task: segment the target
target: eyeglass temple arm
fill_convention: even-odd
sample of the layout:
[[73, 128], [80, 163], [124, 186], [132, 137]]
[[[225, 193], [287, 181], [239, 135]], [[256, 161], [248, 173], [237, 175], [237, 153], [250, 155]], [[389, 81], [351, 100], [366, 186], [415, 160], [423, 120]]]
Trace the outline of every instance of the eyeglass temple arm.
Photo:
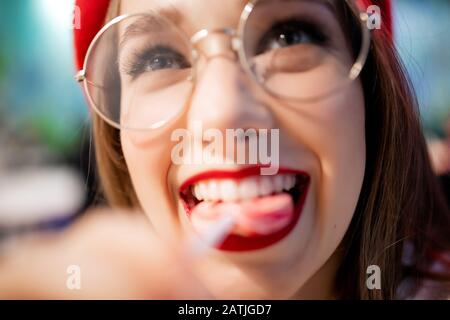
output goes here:
[[74, 77], [75, 80], [79, 83], [84, 82], [82, 81], [86, 80], [86, 72], [83, 68], [82, 70], [78, 71]]

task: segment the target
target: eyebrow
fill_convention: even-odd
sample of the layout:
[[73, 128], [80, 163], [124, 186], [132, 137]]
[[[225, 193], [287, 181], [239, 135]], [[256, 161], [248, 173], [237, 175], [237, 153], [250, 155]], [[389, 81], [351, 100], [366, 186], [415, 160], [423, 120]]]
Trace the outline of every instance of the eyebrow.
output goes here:
[[130, 39], [147, 34], [152, 31], [159, 31], [167, 29], [167, 25], [161, 21], [161, 16], [175, 25], [175, 26], [179, 26], [183, 18], [182, 13], [173, 5], [168, 6], [154, 9], [145, 13], [135, 21], [126, 27], [121, 39], [119, 47], [123, 47]]

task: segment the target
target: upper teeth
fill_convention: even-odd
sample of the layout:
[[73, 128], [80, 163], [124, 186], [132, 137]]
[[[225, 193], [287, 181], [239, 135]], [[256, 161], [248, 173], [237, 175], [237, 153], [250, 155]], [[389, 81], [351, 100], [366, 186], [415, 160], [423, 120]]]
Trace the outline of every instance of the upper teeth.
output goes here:
[[234, 201], [250, 199], [271, 194], [289, 190], [294, 187], [296, 180], [294, 174], [288, 174], [284, 175], [266, 176], [251, 177], [240, 180], [226, 179], [216, 180], [212, 179], [199, 182], [193, 185], [192, 190], [193, 194], [198, 200], [215, 201]]

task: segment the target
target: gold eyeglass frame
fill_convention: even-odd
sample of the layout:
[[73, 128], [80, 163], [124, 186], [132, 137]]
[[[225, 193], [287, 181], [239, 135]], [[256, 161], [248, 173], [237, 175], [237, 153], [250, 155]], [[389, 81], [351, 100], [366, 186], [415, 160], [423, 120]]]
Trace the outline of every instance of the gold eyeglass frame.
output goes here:
[[[247, 75], [267, 92], [278, 99], [296, 101], [305, 101], [309, 98], [292, 98], [280, 95], [267, 88], [256, 76], [251, 67], [246, 55], [243, 44], [244, 34], [248, 20], [258, 2], [265, 0], [249, 0], [241, 13], [237, 29], [229, 28], [207, 29], [201, 29], [192, 36], [189, 41], [192, 47], [192, 54], [194, 65], [196, 64], [196, 59], [199, 55], [195, 46], [201, 41], [212, 34], [223, 34], [231, 37], [231, 46], [233, 51], [237, 54], [239, 62], [247, 74]], [[147, 131], [160, 128], [178, 117], [162, 121], [146, 129], [129, 128], [119, 124], [107, 117], [96, 105], [89, 92], [88, 86], [89, 84], [87, 71], [89, 60], [99, 40], [106, 31], [113, 26], [129, 18], [145, 15], [146, 13], [123, 14], [114, 18], [104, 25], [91, 42], [86, 54], [83, 65], [83, 69], [79, 70], [73, 78], [79, 83], [83, 83], [83, 89], [88, 99], [89, 104], [100, 117], [110, 125], [119, 130]], [[361, 25], [362, 36], [361, 49], [355, 61], [350, 70], [348, 77], [349, 84], [358, 78], [366, 62], [370, 48], [371, 36], [367, 23], [369, 17], [368, 13], [358, 10], [354, 0], [344, 0], [355, 14]], [[195, 66], [191, 75], [186, 80], [195, 82]], [[319, 0], [325, 2], [333, 2], [336, 0]], [[360, 12], [355, 12], [355, 8]]]

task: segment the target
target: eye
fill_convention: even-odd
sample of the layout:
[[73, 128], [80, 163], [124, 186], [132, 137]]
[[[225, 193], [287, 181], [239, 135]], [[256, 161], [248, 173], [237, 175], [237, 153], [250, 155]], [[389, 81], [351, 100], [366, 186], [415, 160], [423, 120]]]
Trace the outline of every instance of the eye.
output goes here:
[[153, 72], [161, 70], [170, 69], [182, 69], [189, 68], [190, 64], [184, 56], [178, 52], [168, 47], [157, 46], [143, 51], [143, 52], [135, 54], [131, 62], [126, 69], [126, 73], [132, 77], [136, 77], [143, 73], [149, 72]]
[[315, 44], [322, 45], [327, 41], [326, 37], [320, 29], [320, 28], [312, 23], [295, 19], [275, 23], [262, 37], [258, 43], [256, 50], [256, 55], [272, 50], [296, 45], [307, 44]]

